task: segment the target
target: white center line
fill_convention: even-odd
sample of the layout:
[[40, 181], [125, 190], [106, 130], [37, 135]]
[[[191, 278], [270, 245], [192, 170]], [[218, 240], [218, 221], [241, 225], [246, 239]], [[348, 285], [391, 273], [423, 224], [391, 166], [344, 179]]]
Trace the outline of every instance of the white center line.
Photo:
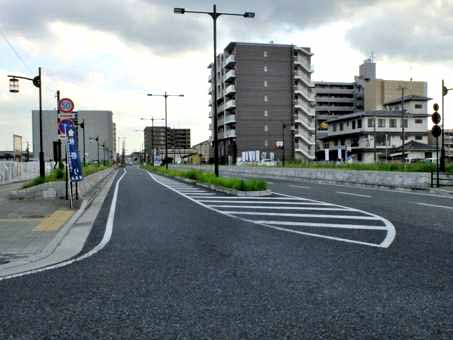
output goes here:
[[294, 185], [290, 184], [289, 187], [299, 188], [304, 189], [310, 189], [310, 187], [308, 186]]
[[353, 196], [365, 198], [373, 198], [371, 197], [373, 196], [360, 194], [345, 192], [338, 191], [335, 193], [339, 194]]
[[425, 203], [414, 202], [418, 205], [430, 207], [435, 207], [440, 208], [453, 210], [453, 207], [449, 206], [437, 205]]

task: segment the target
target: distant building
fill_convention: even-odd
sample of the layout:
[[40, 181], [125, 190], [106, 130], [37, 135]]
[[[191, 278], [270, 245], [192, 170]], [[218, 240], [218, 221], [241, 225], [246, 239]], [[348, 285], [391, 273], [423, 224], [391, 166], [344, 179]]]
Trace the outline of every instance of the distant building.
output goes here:
[[[213, 119], [213, 107], [217, 106], [219, 153], [220, 163], [231, 164], [244, 159], [245, 155], [257, 155], [261, 158], [282, 158], [283, 149], [279, 146], [284, 143], [285, 159], [314, 160], [315, 102], [313, 90], [311, 59], [312, 55], [310, 48], [290, 45], [231, 42], [217, 58], [217, 71], [210, 64], [209, 88], [211, 112], [209, 117]], [[217, 85], [212, 82], [214, 72], [217, 72]], [[217, 98], [213, 98], [213, 87], [217, 86]], [[210, 123], [211, 141], [213, 137], [213, 122]]]
[[[160, 154], [164, 154], [165, 146], [165, 126], [155, 126], [153, 127], [146, 127], [144, 131], [144, 138], [145, 150], [147, 155], [151, 155], [151, 150], [153, 149]], [[173, 129], [167, 127], [167, 148], [172, 149], [181, 150], [190, 149], [190, 129]]]
[[[403, 119], [401, 112], [401, 103], [397, 101], [389, 101], [383, 106], [387, 109], [353, 113], [346, 115], [340, 115], [327, 121], [328, 125], [328, 135], [322, 138], [324, 145], [324, 152], [328, 154], [329, 160], [349, 160], [363, 162], [373, 162], [376, 154], [376, 161], [398, 157], [396, 149], [402, 146], [402, 129], [404, 125], [404, 143], [410, 143], [412, 150], [416, 155], [410, 154], [408, 149], [405, 149], [405, 158], [418, 157], [420, 149], [429, 153], [432, 148], [428, 143], [428, 125], [427, 102], [430, 98], [418, 96], [410, 96], [403, 98], [405, 114]], [[402, 147], [399, 155], [401, 159]]]
[[[79, 122], [84, 119], [85, 123], [85, 140], [86, 150], [83, 150], [83, 132], [79, 126], [79, 149], [81, 159], [85, 151], [87, 162], [92, 162], [97, 160], [98, 149], [96, 141], [90, 141], [90, 138], [99, 137], [99, 145], [105, 144], [106, 154], [106, 159], [112, 159], [113, 149], [115, 142], [113, 138], [113, 130], [112, 111], [82, 110], [78, 112]], [[58, 141], [57, 126], [57, 114], [56, 110], [43, 110], [42, 114], [43, 134], [43, 148], [45, 160], [49, 161], [53, 160], [53, 141]], [[33, 153], [35, 157], [38, 157], [40, 149], [39, 136], [39, 110], [32, 110], [32, 117], [33, 141]], [[100, 158], [102, 161], [104, 149], [100, 146]]]
[[191, 147], [196, 153], [193, 158], [193, 163], [209, 163], [211, 158], [213, 157], [212, 144], [210, 140], [206, 140], [195, 145]]

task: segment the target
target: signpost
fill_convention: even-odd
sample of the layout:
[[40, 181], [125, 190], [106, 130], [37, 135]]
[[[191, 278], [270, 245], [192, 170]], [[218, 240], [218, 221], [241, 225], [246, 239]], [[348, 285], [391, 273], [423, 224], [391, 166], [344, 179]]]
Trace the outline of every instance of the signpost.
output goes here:
[[74, 104], [72, 100], [68, 98], [61, 98], [59, 102], [59, 111], [65, 113], [69, 113], [73, 112], [74, 108]]

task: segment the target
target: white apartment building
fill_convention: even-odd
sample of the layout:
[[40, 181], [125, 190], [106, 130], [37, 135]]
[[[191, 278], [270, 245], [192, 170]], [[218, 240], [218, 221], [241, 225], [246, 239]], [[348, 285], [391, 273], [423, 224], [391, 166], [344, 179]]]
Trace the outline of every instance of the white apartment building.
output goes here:
[[428, 143], [428, 124], [427, 103], [430, 98], [419, 96], [408, 96], [403, 99], [404, 115], [401, 110], [401, 99], [385, 103], [386, 110], [380, 110], [365, 112], [359, 112], [336, 117], [328, 120], [328, 135], [323, 138], [326, 160], [350, 160], [360, 162], [372, 162], [392, 158], [401, 158], [402, 148], [402, 137], [404, 129], [404, 144], [409, 146], [404, 151], [405, 158], [420, 157], [422, 152], [425, 158], [431, 157], [430, 152], [432, 148]]

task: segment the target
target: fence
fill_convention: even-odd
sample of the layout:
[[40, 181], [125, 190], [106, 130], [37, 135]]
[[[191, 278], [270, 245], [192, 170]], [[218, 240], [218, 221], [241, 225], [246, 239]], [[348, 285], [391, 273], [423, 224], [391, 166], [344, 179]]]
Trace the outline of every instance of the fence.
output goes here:
[[[18, 181], [28, 180], [33, 178], [39, 176], [39, 162], [37, 161], [26, 162], [4, 161], [0, 161], [0, 184], [5, 184]], [[49, 162], [46, 165], [46, 173], [48, 173], [52, 168], [53, 163]]]

